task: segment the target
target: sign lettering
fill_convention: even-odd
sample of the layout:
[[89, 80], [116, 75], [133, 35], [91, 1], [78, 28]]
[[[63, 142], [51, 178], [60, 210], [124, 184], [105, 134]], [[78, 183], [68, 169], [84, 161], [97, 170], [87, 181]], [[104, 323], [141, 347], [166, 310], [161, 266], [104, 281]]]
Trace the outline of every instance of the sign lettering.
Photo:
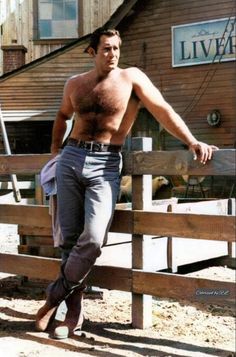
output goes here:
[[216, 63], [224, 61], [236, 61], [236, 17], [227, 19], [221, 19], [177, 26], [172, 26], [172, 63], [173, 67], [195, 65], [209, 63]]

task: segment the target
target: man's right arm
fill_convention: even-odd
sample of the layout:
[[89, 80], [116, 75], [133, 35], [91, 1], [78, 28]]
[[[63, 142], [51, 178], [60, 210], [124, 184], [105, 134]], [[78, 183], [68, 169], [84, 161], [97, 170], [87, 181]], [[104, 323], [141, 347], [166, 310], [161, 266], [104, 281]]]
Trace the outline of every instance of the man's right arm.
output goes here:
[[64, 135], [66, 131], [67, 126], [66, 124], [66, 120], [68, 120], [68, 118], [60, 109], [57, 113], [56, 118], [54, 122], [52, 134], [51, 151], [51, 152], [53, 155], [57, 155], [59, 152], [62, 145]]
[[72, 117], [74, 111], [73, 108], [70, 98], [71, 88], [71, 80], [69, 79], [66, 83], [64, 89], [63, 96], [60, 108], [57, 113], [56, 116], [53, 127], [52, 133], [51, 152], [53, 155], [57, 155], [59, 152], [63, 142], [64, 135], [66, 131], [67, 127], [66, 121]]

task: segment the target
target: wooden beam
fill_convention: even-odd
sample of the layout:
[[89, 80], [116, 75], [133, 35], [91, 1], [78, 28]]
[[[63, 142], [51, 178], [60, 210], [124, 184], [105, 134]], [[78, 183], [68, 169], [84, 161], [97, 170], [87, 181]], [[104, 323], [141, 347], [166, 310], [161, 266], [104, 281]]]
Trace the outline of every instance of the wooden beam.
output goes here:
[[[124, 268], [103, 266], [94, 266], [86, 281], [91, 285], [109, 289], [117, 289], [123, 291], [131, 291], [137, 294], [145, 294], [155, 296], [162, 298], [173, 298], [178, 300], [195, 301], [206, 303], [213, 303], [221, 305], [228, 305], [232, 306], [235, 302], [235, 287], [234, 283], [228, 282], [216, 281], [207, 279], [190, 277], [173, 274], [144, 272], [139, 270], [132, 270]], [[7, 273], [25, 276], [38, 279], [41, 277], [46, 280], [53, 281], [57, 276], [60, 269], [60, 259], [0, 253], [0, 271]]]
[[0, 155], [0, 173], [1, 175], [14, 173], [15, 174], [32, 174], [39, 173], [44, 165], [52, 158], [51, 154], [31, 154], [33, 155], [27, 154], [29, 155]]
[[213, 303], [233, 306], [235, 303], [235, 284], [231, 282], [227, 282], [183, 276], [175, 274], [161, 273], [140, 272], [139, 270], [133, 270], [133, 291], [140, 294], [143, 293], [148, 294], [162, 298], [171, 298], [179, 300], [196, 301], [207, 303]]
[[86, 280], [89, 286], [97, 286], [101, 288], [102, 288], [125, 291], [130, 292], [131, 290], [131, 285], [132, 273], [131, 269], [117, 267], [107, 266], [97, 266], [95, 265], [92, 269]]
[[129, 210], [116, 209], [114, 215], [112, 223], [110, 228], [110, 232], [115, 232], [131, 234], [133, 231], [133, 212]]
[[[149, 212], [142, 211], [116, 210], [110, 232], [142, 234], [157, 236], [168, 236], [225, 241], [234, 241], [235, 237], [236, 224], [234, 216], [208, 215], [177, 213]], [[20, 205], [0, 204], [0, 222], [8, 224], [20, 224], [24, 223], [24, 226], [44, 227], [46, 229], [50, 229], [51, 225], [51, 217], [47, 206], [33, 205]]]
[[30, 226], [21, 224], [19, 225], [18, 226], [18, 232], [17, 230], [18, 235], [26, 235], [39, 236], [43, 237], [44, 236], [52, 236], [52, 227], [40, 227]]
[[235, 236], [236, 226], [235, 217], [231, 216], [215, 215], [190, 214], [182, 213], [171, 213], [155, 212], [133, 211], [134, 215], [134, 234], [144, 234], [162, 236], [167, 236], [187, 238], [191, 238], [224, 241], [235, 241]]
[[225, 176], [234, 176], [236, 171], [236, 163], [235, 161], [236, 149], [225, 149], [221, 150], [215, 151], [213, 155], [213, 159], [204, 165], [199, 162], [193, 160], [193, 155], [188, 151], [166, 151], [134, 152], [127, 154], [124, 158], [124, 170], [126, 174], [141, 175], [145, 174], [158, 175], [201, 175], [205, 176], [209, 175], [216, 176], [214, 175]]
[[[19, 275], [26, 276], [30, 278], [43, 279], [51, 281], [57, 278], [60, 269], [61, 259], [25, 255], [21, 255], [0, 253], [0, 271], [2, 272]], [[117, 267], [101, 266], [94, 266], [86, 280], [89, 285], [96, 286], [108, 289], [115, 289], [123, 291], [131, 291], [131, 278], [132, 274], [130, 269]]]
[[[190, 152], [185, 150], [175, 151], [149, 151], [145, 152], [141, 151], [131, 152], [124, 155], [124, 174], [143, 175], [143, 174], [158, 175], [201, 175], [205, 176], [212, 175], [234, 176], [236, 171], [236, 165], [235, 161], [236, 149], [222, 149], [214, 152], [213, 159], [205, 165], [200, 164], [199, 161], [194, 161]], [[0, 174], [9, 174], [13, 173], [18, 174], [20, 173], [31, 174], [39, 173], [44, 164], [51, 159], [51, 154], [19, 154], [17, 155], [0, 155]]]
[[[152, 175], [140, 175], [138, 176], [132, 176], [132, 209], [143, 210], [152, 208]], [[152, 297], [148, 295], [132, 293], [132, 327], [144, 329], [152, 326]], [[149, 250], [151, 238], [150, 236], [145, 236], [142, 234], [132, 234], [132, 269], [137, 269], [144, 270], [148, 266], [149, 258]], [[147, 151], [152, 149], [152, 138], [132, 138], [132, 150], [138, 150]]]
[[126, 0], [125, 4], [120, 5], [113, 15], [108, 21], [106, 24], [109, 28], [113, 28], [117, 27], [122, 20], [124, 20], [125, 17], [129, 12], [130, 11], [137, 1], [138, 0]]
[[32, 205], [0, 204], [0, 222], [8, 224], [20, 224], [24, 223], [25, 226], [46, 227], [48, 228], [51, 227], [51, 217], [49, 214], [49, 206]]
[[54, 280], [57, 276], [59, 272], [60, 268], [60, 259], [42, 257], [23, 255], [10, 254], [0, 253], [0, 270], [1, 272], [13, 274], [25, 276], [32, 278], [40, 279], [41, 278], [47, 280]]
[[[0, 222], [8, 224], [17, 224], [27, 226], [37, 227], [37, 231], [40, 227], [47, 230], [51, 229], [51, 217], [49, 214], [49, 207], [42, 205], [26, 205], [0, 204]], [[115, 211], [113, 222], [110, 230], [111, 232], [128, 233], [132, 233], [133, 220], [133, 216], [132, 211], [119, 209]]]

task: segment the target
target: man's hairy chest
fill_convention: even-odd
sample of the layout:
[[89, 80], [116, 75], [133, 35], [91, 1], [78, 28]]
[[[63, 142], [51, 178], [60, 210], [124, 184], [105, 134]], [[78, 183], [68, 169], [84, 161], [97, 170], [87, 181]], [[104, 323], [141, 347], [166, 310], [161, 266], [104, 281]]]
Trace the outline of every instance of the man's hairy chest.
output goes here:
[[103, 82], [93, 85], [88, 84], [78, 87], [71, 97], [72, 102], [75, 112], [81, 115], [85, 115], [89, 113], [100, 114], [111, 116], [124, 111], [127, 106], [131, 92], [131, 88], [124, 83], [116, 83], [114, 80], [109, 82]]

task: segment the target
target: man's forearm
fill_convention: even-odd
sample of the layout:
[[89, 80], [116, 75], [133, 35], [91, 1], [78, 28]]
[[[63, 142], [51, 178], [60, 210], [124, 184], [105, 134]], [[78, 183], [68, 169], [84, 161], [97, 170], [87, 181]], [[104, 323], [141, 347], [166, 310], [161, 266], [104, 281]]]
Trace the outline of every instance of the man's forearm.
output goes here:
[[175, 124], [177, 125], [170, 125], [168, 130], [168, 126], [166, 129], [174, 136], [185, 144], [189, 146], [197, 142], [197, 140], [193, 135], [189, 129], [186, 125], [182, 120], [180, 120]]
[[51, 153], [53, 154], [57, 154], [59, 151], [62, 145], [63, 138], [66, 131], [67, 126], [66, 123], [66, 119], [68, 119], [63, 113], [59, 111], [57, 114], [53, 127], [52, 136], [51, 149]]
[[193, 135], [185, 123], [179, 115], [171, 108], [167, 113], [160, 118], [160, 121], [164, 128], [172, 135], [184, 143], [189, 146], [197, 142], [197, 140]]

